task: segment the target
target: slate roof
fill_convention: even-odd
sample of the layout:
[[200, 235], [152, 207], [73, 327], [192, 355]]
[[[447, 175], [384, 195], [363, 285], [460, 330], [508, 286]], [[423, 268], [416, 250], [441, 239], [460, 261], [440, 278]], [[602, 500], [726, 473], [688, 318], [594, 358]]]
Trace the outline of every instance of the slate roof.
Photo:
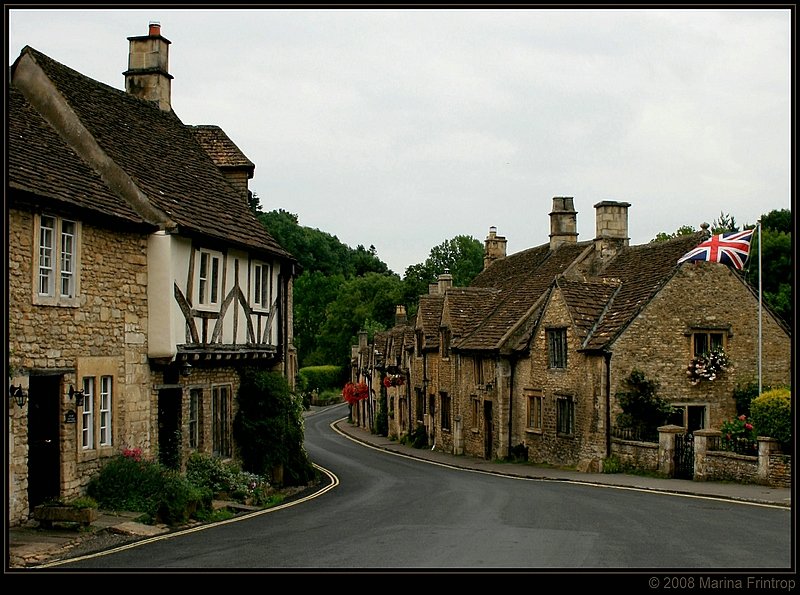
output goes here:
[[219, 126], [211, 125], [191, 125], [189, 128], [198, 142], [219, 168], [224, 169], [244, 169], [249, 171], [249, 176], [252, 177], [255, 166], [242, 152], [238, 147]]
[[614, 340], [676, 272], [680, 265], [677, 264], [678, 259], [704, 239], [704, 232], [697, 232], [691, 235], [681, 236], [670, 240], [628, 247], [622, 250], [602, 271], [602, 276], [607, 279], [618, 279], [621, 283], [619, 290], [614, 296], [610, 306], [585, 344], [585, 348], [594, 349], [605, 347]]
[[67, 206], [98, 212], [136, 224], [143, 224], [144, 220], [134, 209], [109, 189], [97, 173], [86, 164], [72, 149], [67, 146], [51, 126], [34, 110], [17, 89], [11, 87], [8, 92], [7, 133], [7, 181], [9, 188], [54, 200]]
[[473, 280], [472, 287], [491, 288], [499, 290], [492, 300], [493, 307], [475, 313], [471, 321], [458, 321], [465, 327], [474, 327], [469, 335], [453, 345], [454, 350], [497, 350], [507, 341], [513, 350], [523, 347], [534, 328], [533, 323], [515, 336], [508, 333], [526, 320], [537, 321], [544, 304], [536, 304], [552, 287], [560, 290], [567, 305], [575, 330], [587, 349], [602, 349], [609, 346], [678, 269], [678, 259], [703, 240], [703, 231], [693, 234], [659, 242], [621, 248], [615, 257], [605, 265], [598, 276], [586, 278], [570, 274], [568, 268], [593, 254], [593, 241], [563, 244], [554, 251], [546, 244], [523, 251], [494, 262]]
[[[89, 78], [26, 46], [12, 68], [16, 68], [21, 57], [26, 54], [35, 61], [65, 99], [100, 146], [130, 177], [155, 207], [168, 215], [178, 226], [179, 233], [210, 238], [226, 244], [234, 244], [251, 251], [258, 251], [294, 260], [269, 234], [198, 142], [191, 127], [184, 125], [174, 112], [164, 112], [151, 103]], [[51, 169], [45, 154], [33, 151], [30, 173]], [[75, 175], [97, 186], [99, 178], [84, 167], [75, 169]], [[17, 185], [33, 186], [36, 182], [19, 180], [26, 171], [18, 171]], [[40, 144], [47, 145], [49, 140], [55, 140], [52, 135], [46, 135]], [[111, 206], [99, 202], [93, 206], [100, 210]], [[20, 149], [15, 145], [9, 147], [9, 154]], [[63, 147], [59, 152], [69, 151]]]
[[564, 243], [555, 250], [550, 250], [549, 243], [519, 252], [494, 262], [473, 280], [471, 287], [490, 287], [501, 291], [495, 299], [496, 307], [479, 322], [471, 333], [457, 344], [453, 344], [453, 349], [472, 350], [494, 350], [500, 348], [506, 333], [527, 314], [541, 296], [548, 291], [557, 275], [562, 274], [591, 246], [593, 242]]
[[423, 349], [426, 350], [438, 349], [439, 343], [439, 336], [444, 296], [440, 294], [427, 294], [420, 297], [417, 312], [417, 326], [422, 330], [423, 336]]

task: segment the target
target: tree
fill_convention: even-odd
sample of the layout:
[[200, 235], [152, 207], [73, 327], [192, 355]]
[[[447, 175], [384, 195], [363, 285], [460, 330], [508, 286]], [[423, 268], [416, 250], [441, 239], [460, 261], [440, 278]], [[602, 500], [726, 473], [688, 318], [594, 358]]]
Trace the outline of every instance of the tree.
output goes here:
[[793, 305], [792, 296], [793, 274], [791, 222], [791, 213], [787, 210], [774, 210], [761, 217], [761, 246], [756, 236], [751, 243], [751, 249], [745, 273], [745, 277], [751, 286], [758, 289], [759, 285], [759, 274], [758, 263], [761, 262], [761, 286], [763, 302], [790, 327], [793, 322]]
[[424, 263], [408, 266], [405, 272], [404, 281], [406, 285], [405, 294], [411, 302], [416, 303], [421, 295], [427, 294], [429, 285], [437, 282], [439, 275], [448, 272], [453, 276], [453, 286], [466, 287], [480, 273], [483, 267], [483, 246], [480, 241], [472, 237], [464, 235], [458, 235], [432, 248], [428, 257]]

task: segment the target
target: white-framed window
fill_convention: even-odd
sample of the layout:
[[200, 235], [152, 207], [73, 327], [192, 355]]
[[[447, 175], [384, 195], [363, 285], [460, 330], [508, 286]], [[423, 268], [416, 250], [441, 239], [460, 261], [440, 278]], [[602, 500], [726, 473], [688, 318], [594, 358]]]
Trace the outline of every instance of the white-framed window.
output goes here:
[[272, 301], [272, 268], [270, 264], [259, 261], [253, 263], [252, 283], [253, 291], [252, 301], [254, 306], [260, 309], [267, 310], [271, 307]]
[[112, 446], [112, 376], [100, 376], [100, 383], [99, 408], [99, 442], [100, 446]]
[[199, 431], [200, 411], [202, 396], [202, 389], [196, 388], [190, 390], [189, 407], [189, 448], [199, 448]]
[[199, 250], [198, 255], [198, 267], [197, 302], [198, 306], [212, 307], [220, 305], [220, 290], [222, 271], [222, 254], [205, 250]]
[[35, 302], [41, 305], [74, 305], [78, 292], [79, 252], [79, 223], [51, 215], [44, 214], [36, 217], [36, 264], [34, 268], [36, 277], [35, 284], [36, 289]]
[[94, 377], [83, 377], [83, 392], [84, 396], [81, 413], [81, 446], [83, 450], [89, 450], [94, 448], [94, 391], [95, 381]]
[[212, 450], [214, 455], [226, 458], [232, 456], [232, 447], [231, 438], [232, 432], [231, 389], [231, 385], [220, 385], [212, 387], [212, 429], [213, 439]]

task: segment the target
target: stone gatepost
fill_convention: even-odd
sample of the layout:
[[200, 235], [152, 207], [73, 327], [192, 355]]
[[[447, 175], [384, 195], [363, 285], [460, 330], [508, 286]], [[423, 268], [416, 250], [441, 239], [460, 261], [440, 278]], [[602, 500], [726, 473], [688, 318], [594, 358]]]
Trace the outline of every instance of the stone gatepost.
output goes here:
[[759, 483], [766, 485], [770, 485], [770, 455], [774, 452], [780, 451], [780, 446], [778, 440], [768, 437], [758, 436], [758, 463], [757, 476]]
[[675, 454], [675, 438], [677, 434], [685, 432], [683, 426], [670, 425], [658, 427], [659, 436], [658, 459], [658, 471], [668, 477], [674, 477], [675, 471], [675, 464], [674, 460]]
[[709, 448], [709, 443], [711, 438], [721, 438], [722, 432], [718, 430], [707, 429], [703, 429], [693, 432], [694, 458], [694, 480], [703, 481], [707, 479], [710, 475], [707, 463], [708, 462], [707, 455]]

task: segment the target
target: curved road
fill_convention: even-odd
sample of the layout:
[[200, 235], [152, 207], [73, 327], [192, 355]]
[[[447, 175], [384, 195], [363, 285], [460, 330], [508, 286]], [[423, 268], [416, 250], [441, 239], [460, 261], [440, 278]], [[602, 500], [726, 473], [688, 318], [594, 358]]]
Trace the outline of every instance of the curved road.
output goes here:
[[791, 567], [791, 510], [738, 503], [596, 487], [589, 485], [507, 478], [435, 465], [366, 447], [336, 432], [330, 425], [347, 414], [345, 405], [325, 408], [305, 418], [306, 447], [312, 461], [328, 474], [332, 483], [316, 497], [227, 522], [175, 533], [58, 566], [64, 569], [241, 570], [260, 571], [283, 570], [445, 570], [521, 571], [578, 569], [587, 570], [727, 570], [788, 571]]

